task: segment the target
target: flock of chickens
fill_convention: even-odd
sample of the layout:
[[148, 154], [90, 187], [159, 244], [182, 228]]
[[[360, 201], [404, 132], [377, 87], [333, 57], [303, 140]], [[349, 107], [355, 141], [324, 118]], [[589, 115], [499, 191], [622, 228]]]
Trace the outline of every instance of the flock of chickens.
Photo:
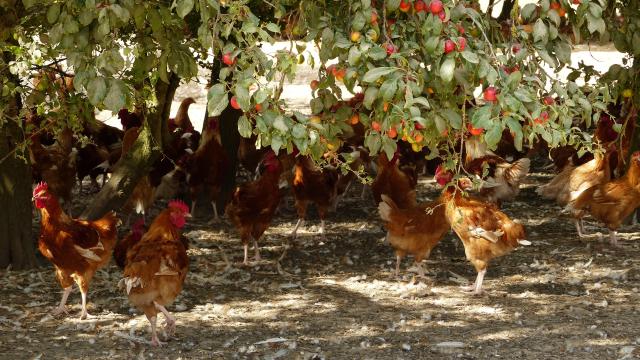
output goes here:
[[[386, 239], [396, 253], [396, 276], [403, 256], [413, 255], [421, 277], [425, 274], [421, 263], [450, 229], [462, 240], [466, 256], [477, 271], [476, 282], [467, 289], [479, 295], [490, 260], [508, 253], [520, 245], [529, 245], [524, 227], [500, 210], [501, 203], [515, 199], [531, 165], [529, 158], [537, 152], [547, 151], [559, 171], [551, 181], [537, 190], [540, 196], [557, 201], [575, 220], [579, 236], [583, 236], [582, 218], [589, 214], [606, 225], [611, 233], [611, 243], [616, 245], [616, 229], [640, 204], [640, 152], [633, 153], [625, 166], [633, 126], [624, 125], [620, 135], [613, 130], [614, 119], [602, 117], [593, 135], [605, 151], [579, 156], [571, 146], [548, 151], [543, 143], [526, 153], [516, 151], [510, 132], [506, 130], [496, 152], [487, 150], [480, 137], [469, 135], [464, 139], [461, 176], [455, 176], [438, 158], [427, 161], [424, 153], [415, 153], [407, 142], [398, 141], [398, 150], [390, 160], [384, 153], [373, 159], [362, 145], [364, 130], [361, 123], [353, 125], [340, 152], [326, 155], [327, 165], [320, 167], [310, 158], [295, 151], [291, 154], [254, 148], [255, 139], [243, 139], [236, 156], [246, 170], [256, 169], [255, 179], [239, 185], [224, 208], [226, 215], [238, 230], [244, 249], [243, 264], [249, 264], [249, 245], [253, 245], [256, 260], [260, 259], [259, 241], [282, 205], [288, 188], [293, 195], [298, 220], [291, 235], [295, 237], [305, 219], [308, 206], [315, 203], [320, 219], [320, 235], [324, 237], [325, 220], [357, 178], [354, 172], [340, 172], [336, 164], [347, 161], [353, 171], [362, 170], [374, 178], [370, 188], [380, 216], [387, 230]], [[74, 183], [67, 180], [76, 177], [80, 183], [88, 175], [96, 187], [98, 175], [104, 178], [137, 139], [143, 121], [140, 116], [123, 109], [119, 114], [124, 131], [96, 122], [82, 131], [92, 142], [81, 148], [70, 129], [54, 136], [40, 132], [32, 134], [30, 149], [35, 176], [40, 182], [33, 191], [33, 200], [41, 215], [40, 252], [55, 265], [56, 275], [65, 292], [54, 314], [66, 312], [65, 304], [75, 281], [82, 295], [82, 318], [88, 317], [86, 301], [89, 284], [96, 271], [107, 264], [112, 255], [124, 274], [120, 285], [128, 295], [130, 302], [145, 313], [151, 325], [151, 344], [160, 345], [156, 327], [158, 313], [165, 315], [165, 331], [170, 335], [175, 329], [175, 320], [166, 308], [180, 292], [188, 270], [187, 240], [180, 232], [193, 212], [198, 198], [211, 201], [217, 219], [222, 179], [233, 175], [229, 171], [230, 156], [223, 148], [217, 118], [207, 119], [202, 135], [193, 129], [187, 111], [193, 99], [187, 98], [169, 124], [172, 140], [149, 174], [138, 183], [122, 213], [130, 220], [134, 212], [141, 214], [125, 237], [118, 241], [118, 219], [113, 212], [96, 221], [73, 219], [63, 208], [60, 201], [68, 204]], [[418, 204], [416, 195], [418, 172], [435, 172], [435, 180], [442, 188], [441, 196], [432, 201]], [[189, 198], [191, 209], [181, 200], [170, 200], [166, 208], [146, 227], [145, 216], [153, 201], [160, 199]], [[361, 96], [338, 105], [358, 108], [362, 102]], [[43, 120], [32, 114], [26, 122], [39, 123]]]

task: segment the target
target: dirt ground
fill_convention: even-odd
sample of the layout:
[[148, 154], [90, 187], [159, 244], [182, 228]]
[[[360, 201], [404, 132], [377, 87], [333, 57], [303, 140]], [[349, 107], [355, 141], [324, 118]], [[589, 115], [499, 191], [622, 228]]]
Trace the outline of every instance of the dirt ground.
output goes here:
[[[403, 279], [393, 278], [394, 258], [392, 250], [383, 243], [384, 232], [370, 194], [361, 201], [359, 185], [354, 187], [329, 220], [326, 241], [318, 235], [316, 212], [312, 211], [304, 232], [295, 241], [288, 238], [297, 217], [290, 206], [277, 216], [261, 242], [263, 260], [253, 268], [241, 268], [242, 248], [234, 229], [225, 222], [209, 225], [205, 207], [184, 230], [191, 243], [191, 265], [184, 290], [170, 309], [178, 321], [177, 334], [160, 350], [145, 343], [149, 338], [148, 323], [143, 315], [130, 307], [124, 293], [116, 287], [122, 273], [113, 263], [97, 273], [89, 293], [90, 320], [78, 321], [80, 296], [75, 288], [69, 300], [71, 316], [53, 319], [48, 312], [59, 302], [61, 291], [50, 265], [43, 260], [41, 269], [21, 272], [0, 270], [0, 353], [4, 359], [101, 359], [147, 358], [190, 359], [208, 358], [243, 359], [410, 359], [443, 358], [481, 359], [490, 358], [529, 359], [626, 359], [640, 356], [639, 307], [640, 270], [639, 226], [621, 228], [621, 248], [615, 250], [595, 236], [580, 241], [567, 217], [558, 216], [560, 208], [536, 196], [535, 187], [551, 176], [537, 173], [529, 177], [518, 200], [505, 206], [505, 212], [525, 224], [532, 244], [495, 261], [489, 269], [485, 283], [486, 295], [477, 298], [461, 291], [458, 286], [476, 278], [474, 270], [465, 259], [460, 241], [450, 232], [427, 260], [428, 280], [412, 285], [411, 259], [403, 261]], [[438, 190], [427, 176], [418, 185], [420, 199], [436, 198]], [[588, 230], [594, 233], [605, 230], [588, 221]]]

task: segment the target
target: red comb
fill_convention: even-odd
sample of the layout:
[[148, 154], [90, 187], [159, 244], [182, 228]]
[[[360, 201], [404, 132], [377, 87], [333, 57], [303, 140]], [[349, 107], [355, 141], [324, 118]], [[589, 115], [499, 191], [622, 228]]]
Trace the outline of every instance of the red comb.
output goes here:
[[42, 191], [46, 191], [48, 190], [48, 186], [46, 182], [43, 181], [39, 183], [33, 191], [33, 193], [34, 195], [41, 192]]
[[168, 207], [171, 208], [175, 208], [180, 210], [185, 213], [189, 213], [189, 207], [181, 200], [172, 200], [168, 203]]

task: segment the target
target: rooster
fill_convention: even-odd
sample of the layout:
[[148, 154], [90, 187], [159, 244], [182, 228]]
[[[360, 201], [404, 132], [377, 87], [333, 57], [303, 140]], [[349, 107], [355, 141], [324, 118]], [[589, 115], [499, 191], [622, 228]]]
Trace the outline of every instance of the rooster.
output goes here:
[[74, 282], [78, 285], [82, 296], [82, 310], [80, 318], [84, 320], [88, 316], [86, 304], [88, 288], [93, 276], [97, 270], [108, 263], [117, 238], [117, 227], [118, 220], [112, 211], [102, 218], [95, 221], [89, 221], [73, 219], [63, 212], [57, 199], [50, 191], [47, 183], [42, 182], [33, 190], [33, 199], [41, 214], [41, 228], [39, 240], [39, 249], [43, 256], [52, 262], [56, 270], [57, 279], [64, 290], [60, 304], [53, 312], [55, 316], [66, 312], [65, 304], [70, 293]]
[[632, 154], [630, 166], [624, 176], [615, 180], [600, 183], [585, 190], [571, 203], [565, 208], [578, 220], [588, 213], [598, 220], [604, 223], [609, 230], [610, 239], [610, 243], [615, 246], [617, 245], [617, 230], [621, 225], [623, 220], [631, 214], [636, 208], [640, 206], [640, 152], [636, 152]]
[[129, 248], [138, 243], [146, 231], [145, 227], [144, 218], [140, 218], [132, 225], [130, 233], [118, 242], [114, 249], [113, 254], [114, 260], [116, 264], [119, 268], [124, 269], [126, 261], [126, 255]]
[[186, 247], [180, 235], [180, 231], [186, 222], [186, 218], [190, 217], [188, 206], [178, 199], [169, 202], [168, 207], [159, 214], [139, 241], [127, 250], [123, 279], [119, 282], [119, 286], [124, 287], [131, 303], [144, 312], [151, 325], [151, 343], [155, 346], [162, 345], [157, 335], [156, 324], [158, 312], [162, 312], [166, 318], [165, 329], [168, 334], [172, 334], [175, 330], [175, 320], [165, 307], [170, 305], [181, 291], [188, 270], [189, 260], [186, 251]]
[[[480, 199], [471, 197], [467, 198], [462, 196], [461, 191], [453, 186], [448, 186], [444, 191], [440, 199], [445, 205], [445, 217], [453, 230], [463, 242], [466, 256], [475, 268], [477, 272], [477, 277], [474, 285], [464, 288], [478, 295], [482, 293], [482, 285], [489, 263], [492, 259], [509, 253], [519, 245], [527, 245], [531, 243], [525, 240], [526, 236], [524, 226], [512, 220], [505, 214], [498, 209], [497, 205]], [[459, 179], [459, 183], [463, 189], [471, 189], [471, 182], [468, 178]], [[436, 180], [441, 184], [449, 181], [441, 181], [441, 174], [436, 176]]]
[[401, 170], [398, 163], [400, 154], [397, 150], [392, 159], [390, 161], [386, 154], [382, 153], [378, 156], [377, 165], [377, 169], [378, 173], [371, 186], [372, 194], [377, 205], [382, 201], [381, 195], [385, 194], [401, 209], [411, 208], [417, 206], [415, 189], [417, 182], [417, 178], [414, 172], [408, 172]]
[[318, 169], [312, 159], [308, 156], [300, 156], [296, 157], [296, 162], [294, 167], [293, 190], [295, 200], [295, 204], [298, 216], [298, 220], [291, 235], [295, 239], [297, 236], [297, 231], [304, 221], [308, 205], [311, 201], [316, 204], [321, 221], [320, 232], [321, 236], [325, 239], [325, 218], [330, 208], [334, 208], [337, 197], [337, 191], [338, 173], [335, 168], [329, 167]]
[[399, 276], [399, 268], [403, 257], [407, 254], [414, 255], [420, 277], [424, 277], [424, 270], [422, 266], [422, 260], [429, 257], [431, 251], [448, 231], [450, 227], [445, 218], [445, 209], [442, 203], [438, 200], [422, 204], [406, 209], [399, 208], [389, 196], [381, 195], [382, 200], [378, 208], [380, 216], [385, 223], [388, 233], [387, 237], [396, 254], [396, 264], [395, 275]]
[[280, 200], [279, 184], [282, 167], [278, 158], [273, 151], [269, 151], [264, 157], [262, 164], [265, 168], [264, 172], [257, 180], [243, 184], [235, 189], [231, 200], [226, 208], [226, 214], [232, 221], [239, 232], [244, 248], [244, 258], [243, 263], [248, 266], [248, 252], [249, 242], [252, 241], [255, 252], [255, 261], [261, 260], [258, 245], [258, 241], [264, 232], [269, 226]]
[[[139, 180], [124, 206], [124, 211], [130, 215], [132, 210], [139, 214], [141, 214], [144, 220], [145, 215], [152, 204], [153, 196], [153, 188], [150, 183], [149, 175], [144, 175]], [[121, 161], [127, 155], [137, 139], [140, 133], [141, 129], [136, 127], [131, 127], [125, 132], [122, 143]]]
[[31, 137], [30, 152], [31, 163], [34, 168], [34, 173], [39, 175], [41, 179], [48, 183], [49, 191], [64, 203], [65, 208], [69, 209], [72, 190], [76, 173], [77, 150], [72, 146], [73, 136], [72, 130], [66, 127], [59, 135], [55, 143], [49, 146], [42, 145], [40, 135], [36, 134]]
[[[594, 186], [610, 180], [612, 173], [609, 160], [612, 154], [608, 153], [597, 154], [594, 159], [577, 167], [573, 166], [571, 161], [567, 164], [563, 170], [548, 183], [540, 187], [536, 190], [538, 194], [547, 199], [554, 199], [559, 205], [564, 206], [572, 205], [582, 192]], [[582, 237], [584, 232], [584, 227], [582, 223], [582, 219], [575, 219], [575, 225], [579, 236]]]
[[213, 118], [208, 121], [204, 131], [202, 140], [197, 150], [192, 155], [187, 157], [185, 168], [187, 175], [186, 179], [189, 189], [192, 202], [191, 213], [195, 213], [195, 207], [197, 200], [201, 193], [204, 193], [211, 202], [214, 214], [214, 221], [218, 221], [219, 219], [216, 203], [221, 190], [221, 186], [224, 176], [230, 176], [230, 162], [227, 154], [216, 136], [219, 132], [217, 120]]
[[[521, 158], [511, 163], [496, 155], [492, 152], [486, 149], [486, 144], [482, 143], [478, 138], [474, 136], [465, 141], [465, 148], [466, 152], [465, 161], [465, 170], [484, 179], [480, 188], [480, 195], [485, 199], [500, 206], [501, 202], [513, 200], [518, 194], [520, 184], [529, 172], [530, 164], [530, 159], [526, 158]], [[485, 179], [485, 169], [488, 173]]]

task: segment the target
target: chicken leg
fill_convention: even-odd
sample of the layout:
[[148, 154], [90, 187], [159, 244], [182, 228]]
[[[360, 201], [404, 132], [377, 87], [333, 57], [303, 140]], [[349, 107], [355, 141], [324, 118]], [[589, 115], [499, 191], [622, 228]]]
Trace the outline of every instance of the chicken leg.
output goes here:
[[253, 239], [254, 250], [255, 252], [254, 259], [255, 261], [259, 261], [261, 260], [261, 256], [260, 255], [258, 243], [256, 239]]
[[400, 255], [396, 255], [396, 262], [395, 275], [397, 279], [399, 276], [400, 265], [402, 260], [402, 256]]
[[157, 335], [157, 315], [156, 317], [155, 315], [150, 318], [148, 318], [149, 322], [150, 322], [152, 334], [151, 339], [151, 344], [154, 346], [159, 346], [157, 347], [164, 345], [164, 343], [160, 341]]
[[175, 332], [176, 327], [176, 323], [175, 319], [165, 307], [161, 305], [154, 301], [154, 304], [157, 310], [161, 311], [165, 317], [165, 322], [164, 324], [165, 328], [164, 328], [168, 336], [172, 336]]
[[472, 291], [474, 295], [480, 295], [483, 293], [482, 289], [482, 285], [484, 277], [486, 273], [486, 267], [485, 269], [478, 271], [478, 272], [474, 285], [466, 286], [462, 286], [461, 288], [466, 291]]
[[323, 240], [326, 240], [325, 231], [325, 220], [323, 219], [321, 219], [321, 223], [319, 232]]
[[611, 245], [615, 247], [619, 246], [618, 245], [617, 236], [617, 231], [613, 230], [609, 230], [610, 244]]
[[211, 203], [213, 209], [214, 215], [213, 221], [219, 221], [218, 211], [217, 208], [216, 203], [217, 202], [213, 201]]
[[297, 237], [297, 232], [301, 225], [302, 227], [304, 223], [304, 219], [303, 218], [299, 218], [295, 226], [293, 231], [292, 231], [291, 235], [295, 240]]
[[70, 287], [65, 288], [63, 293], [62, 296], [59, 306], [53, 309], [52, 314], [54, 317], [63, 313], [68, 314], [68, 312], [66, 308], [66, 302], [68, 298], [68, 297], [72, 290], [72, 286], [68, 286]]
[[82, 289], [84, 288], [80, 287], [81, 296], [82, 300], [82, 309], [80, 317], [81, 320], [84, 320], [88, 318], [89, 316], [88, 311], [87, 313], [87, 308], [86, 304], [87, 300], [87, 289]]

